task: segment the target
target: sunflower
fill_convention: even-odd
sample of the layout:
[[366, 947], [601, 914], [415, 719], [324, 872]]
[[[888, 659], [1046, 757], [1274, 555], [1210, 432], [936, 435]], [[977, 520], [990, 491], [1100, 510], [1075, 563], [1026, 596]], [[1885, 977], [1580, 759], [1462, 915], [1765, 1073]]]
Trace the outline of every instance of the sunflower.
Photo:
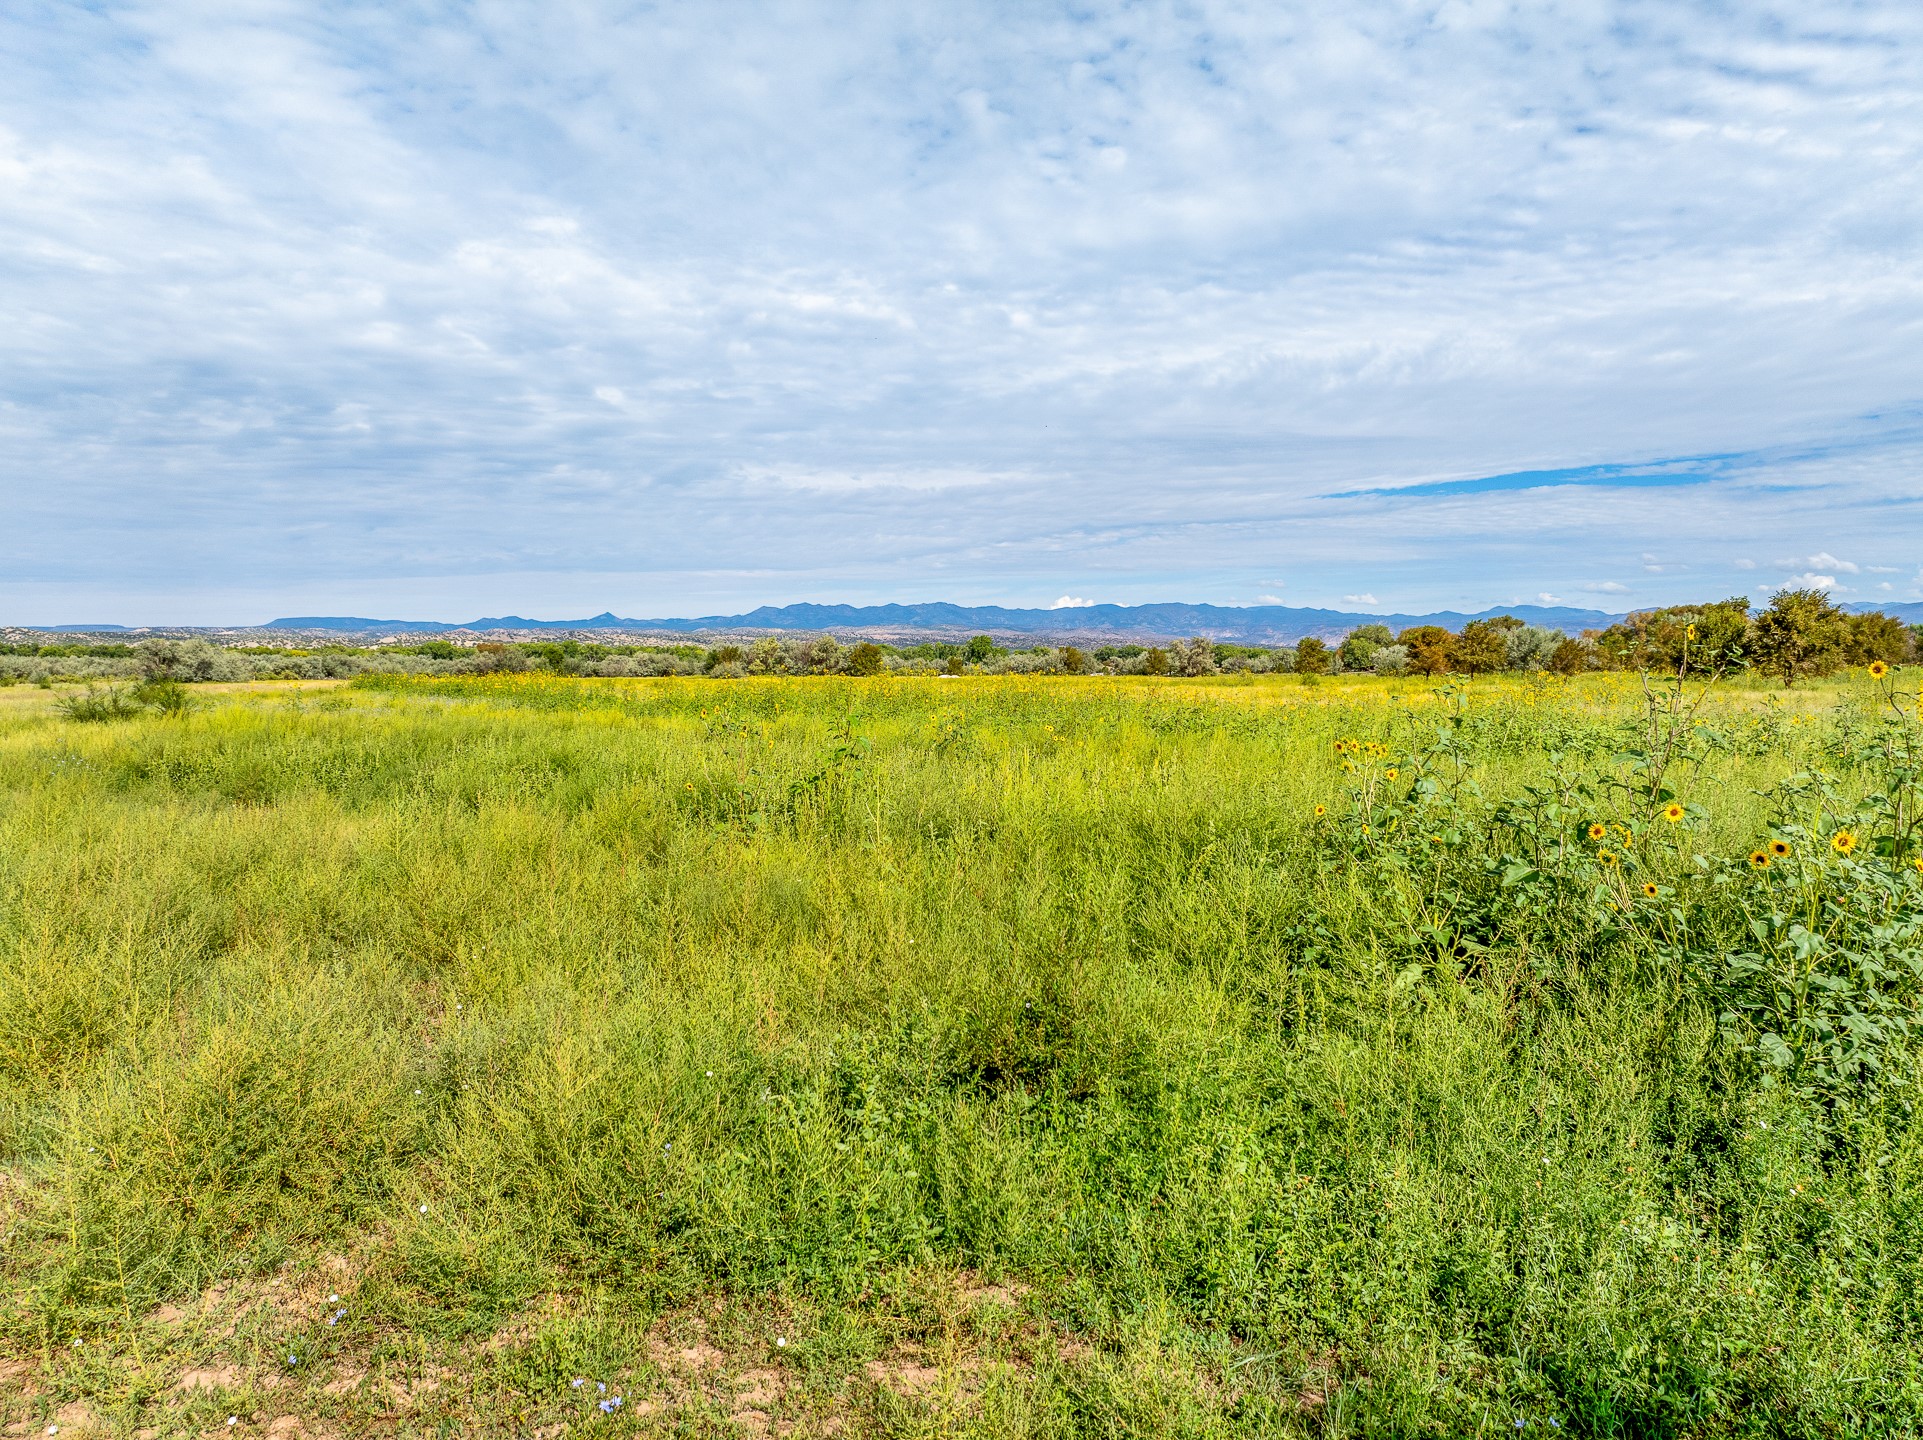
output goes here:
[[1399, 774], [1396, 767], [1390, 766], [1385, 771], [1385, 778], [1391, 781], [1395, 780]]
[[1871, 663], [1869, 667], [1869, 673], [1872, 679], [1880, 679], [1887, 675], [1889, 667], [1885, 661], [1878, 660]]
[[1697, 627], [1693, 622], [1686, 627], [1686, 639], [1693, 641], [1697, 638]]
[[1850, 830], [1844, 829], [1836, 832], [1831, 841], [1832, 848], [1840, 855], [1849, 856], [1857, 846], [1857, 838]]
[[1587, 832], [1588, 838], [1592, 841], [1600, 841], [1606, 837], [1608, 833], [1607, 826], [1601, 822], [1593, 822], [1588, 827]]
[[1671, 823], [1676, 823], [1684, 818], [1685, 810], [1681, 804], [1673, 801], [1662, 810], [1663, 819]]
[[1790, 854], [1791, 848], [1788, 842], [1779, 838], [1771, 841], [1768, 847], [1769, 853], [1776, 858], [1785, 858]]
[[1748, 858], [1751, 867], [1760, 870], [1768, 867], [1772, 862], [1770, 854], [1766, 851], [1760, 849], [1752, 852]]
[[1614, 867], [1618, 862], [1618, 857], [1614, 852], [1607, 850], [1598, 851], [1597, 859], [1604, 867]]
[[1313, 813], [1315, 817], [1320, 818], [1326, 814], [1326, 806], [1322, 804], [1316, 804], [1313, 809]]
[[1646, 898], [1654, 899], [1658, 897], [1660, 893], [1659, 888], [1654, 882], [1646, 882], [1642, 887], [1642, 892]]

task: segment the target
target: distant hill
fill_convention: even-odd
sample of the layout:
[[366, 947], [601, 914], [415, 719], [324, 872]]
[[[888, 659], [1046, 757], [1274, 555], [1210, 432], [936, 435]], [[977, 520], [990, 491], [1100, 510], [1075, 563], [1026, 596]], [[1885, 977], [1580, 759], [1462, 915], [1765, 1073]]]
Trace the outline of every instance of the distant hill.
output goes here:
[[[983, 632], [1006, 642], [1144, 643], [1200, 635], [1219, 641], [1263, 645], [1291, 644], [1307, 635], [1334, 641], [1362, 624], [1379, 623], [1396, 630], [1431, 623], [1457, 631], [1469, 621], [1508, 613], [1528, 623], [1573, 633], [1607, 627], [1623, 616], [1596, 610], [1525, 605], [1464, 612], [1374, 614], [1302, 607], [1166, 603], [1030, 609], [929, 602], [920, 604], [764, 606], [743, 614], [672, 618], [630, 618], [608, 612], [580, 619], [542, 620], [510, 615], [455, 622], [340, 616], [283, 617], [257, 627], [130, 627], [106, 624], [11, 628], [22, 633], [212, 635], [230, 638], [272, 632], [358, 636], [489, 634], [526, 637], [567, 633], [604, 636], [686, 637], [826, 632], [901, 643], [965, 638]], [[1877, 604], [1853, 601], [1842, 608], [1855, 612], [1883, 611], [1908, 624], [1923, 624], [1923, 602]]]
[[1470, 613], [1379, 614], [1278, 606], [1235, 607], [1174, 603], [1029, 609], [932, 603], [864, 606], [803, 604], [760, 608], [744, 614], [677, 618], [626, 618], [607, 613], [579, 620], [543, 621], [514, 616], [488, 617], [460, 624], [430, 621], [377, 620], [358, 617], [285, 617], [269, 622], [263, 629], [389, 634], [506, 631], [617, 631], [657, 634], [769, 633], [786, 631], [847, 633], [889, 639], [954, 639], [984, 632], [1000, 638], [1064, 638], [1113, 642], [1199, 636], [1235, 643], [1283, 645], [1310, 635], [1334, 639], [1361, 625], [1376, 622], [1397, 630], [1422, 623], [1457, 629], [1471, 620], [1509, 613], [1529, 623], [1571, 632], [1607, 626], [1619, 617], [1604, 612], [1560, 607], [1517, 606]]
[[1923, 602], [1899, 603], [1866, 603], [1844, 603], [1840, 608], [1853, 613], [1868, 613], [1880, 611], [1908, 624], [1923, 624]]

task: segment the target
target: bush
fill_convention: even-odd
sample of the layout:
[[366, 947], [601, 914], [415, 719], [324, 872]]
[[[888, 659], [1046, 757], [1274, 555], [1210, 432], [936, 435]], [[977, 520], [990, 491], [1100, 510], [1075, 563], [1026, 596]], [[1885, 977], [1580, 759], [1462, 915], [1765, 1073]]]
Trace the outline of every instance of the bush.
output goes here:
[[846, 668], [849, 674], [864, 677], [873, 677], [881, 674], [884, 668], [884, 652], [880, 646], [872, 642], [861, 642], [848, 653]]
[[143, 706], [123, 687], [110, 686], [99, 688], [89, 686], [85, 691], [59, 698], [55, 703], [58, 710], [70, 720], [86, 723], [99, 723], [132, 718], [142, 712]]
[[177, 716], [184, 714], [191, 708], [192, 702], [190, 694], [184, 686], [177, 682], [169, 681], [151, 681], [135, 689], [133, 698], [140, 703], [164, 715]]

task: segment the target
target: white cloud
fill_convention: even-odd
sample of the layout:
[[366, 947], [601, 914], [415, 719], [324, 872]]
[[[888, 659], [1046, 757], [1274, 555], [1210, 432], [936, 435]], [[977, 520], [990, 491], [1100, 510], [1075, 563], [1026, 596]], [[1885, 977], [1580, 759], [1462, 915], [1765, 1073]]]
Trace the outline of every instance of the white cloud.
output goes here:
[[1859, 565], [1840, 559], [1826, 552], [1820, 552], [1808, 557], [1805, 563], [1814, 568], [1830, 569], [1847, 574], [1859, 574]]
[[1581, 589], [1587, 593], [1597, 594], [1618, 595], [1629, 593], [1629, 587], [1619, 582], [1613, 581], [1604, 581], [1582, 585]]
[[1067, 595], [1063, 595], [1046, 608], [1053, 610], [1071, 608], [1085, 608], [1094, 606], [1097, 602], [1095, 600]]
[[[1916, 159], [1923, 146], [1923, 10], [1896, 0], [1673, 8], [1632, 26], [1597, 4], [1510, 7], [1495, 25], [1475, 5], [1147, 6], [841, 8], [802, 0], [718, 29], [701, 6], [364, 7], [351, 27], [312, 7], [127, 4], [0, 8], [0, 508], [0, 618], [62, 620], [101, 601], [122, 620], [227, 619], [277, 593], [495, 610], [584, 603], [656, 614], [802, 597], [1007, 599], [1074, 574], [1137, 599], [1214, 592], [1288, 555], [1293, 590], [1335, 593], [1363, 552], [1393, 563], [1399, 604], [1427, 607], [1522, 591], [1547, 558], [1562, 574], [1648, 572], [1687, 599], [1676, 564], [1639, 553], [1802, 555], [1810, 538], [1867, 557], [1922, 529], [1917, 439], [1889, 421], [1923, 388]], [[1691, 490], [1577, 488], [1324, 501], [1344, 489], [1741, 452], [1749, 468]], [[1784, 568], [1851, 575], [1822, 556]]]
[[1557, 606], [1564, 603], [1562, 598], [1548, 592], [1539, 592], [1536, 598], [1539, 603], [1546, 606]]
[[1271, 593], [1264, 593], [1256, 596], [1256, 603], [1262, 605], [1284, 605], [1288, 603], [1282, 595]]
[[1372, 594], [1367, 592], [1358, 594], [1348, 594], [1343, 597], [1345, 603], [1373, 607], [1379, 605], [1379, 600]]
[[1750, 571], [1757, 568], [1756, 562], [1752, 559], [1744, 558], [1739, 558], [1733, 562], [1734, 568], [1740, 571]]
[[1806, 572], [1788, 577], [1784, 583], [1786, 588], [1798, 588], [1822, 590], [1826, 591], [1835, 589], [1838, 583], [1835, 576], [1810, 572]]

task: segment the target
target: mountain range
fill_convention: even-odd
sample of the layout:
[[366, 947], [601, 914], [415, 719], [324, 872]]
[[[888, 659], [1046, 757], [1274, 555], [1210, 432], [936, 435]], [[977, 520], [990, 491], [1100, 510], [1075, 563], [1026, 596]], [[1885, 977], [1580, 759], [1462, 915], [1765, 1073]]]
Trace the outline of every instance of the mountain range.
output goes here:
[[[1377, 614], [1285, 606], [1228, 607], [1205, 604], [1164, 603], [1129, 606], [1108, 604], [1040, 609], [933, 604], [763, 606], [743, 614], [674, 618], [628, 618], [608, 613], [577, 620], [545, 621], [516, 616], [487, 617], [464, 623], [368, 619], [360, 617], [284, 617], [260, 628], [348, 633], [550, 632], [569, 631], [704, 635], [737, 633], [830, 632], [893, 640], [956, 639], [983, 632], [999, 638], [1031, 637], [1109, 641], [1151, 640], [1200, 635], [1231, 643], [1282, 645], [1310, 635], [1333, 640], [1364, 624], [1379, 623], [1398, 631], [1413, 625], [1436, 624], [1455, 630], [1472, 620], [1508, 614], [1528, 623], [1570, 632], [1607, 627], [1623, 616], [1597, 610], [1522, 605], [1481, 611]], [[1923, 622], [1923, 603], [1885, 606], [1853, 605], [1854, 610], [1882, 609], [1910, 623]]]
[[[608, 612], [580, 619], [542, 620], [510, 615], [455, 622], [340, 616], [285, 616], [262, 625], [215, 627], [132, 627], [116, 624], [10, 627], [18, 630], [68, 634], [199, 634], [227, 636], [273, 632], [347, 636], [580, 634], [685, 637], [824, 632], [896, 642], [962, 639], [982, 632], [1009, 641], [1142, 642], [1201, 635], [1223, 642], [1268, 645], [1288, 644], [1309, 635], [1332, 641], [1365, 624], [1382, 624], [1396, 630], [1433, 623], [1454, 630], [1475, 619], [1511, 614], [1528, 623], [1573, 633], [1615, 624], [1623, 615], [1590, 609], [1520, 605], [1474, 612], [1369, 613], [1286, 606], [1237, 607], [1178, 603], [1017, 608], [932, 602], [920, 604], [764, 606], [742, 614], [671, 618], [630, 618]], [[1909, 624], [1923, 623], [1923, 602], [1883, 604], [1851, 603], [1842, 608], [1858, 612], [1881, 610]]]

